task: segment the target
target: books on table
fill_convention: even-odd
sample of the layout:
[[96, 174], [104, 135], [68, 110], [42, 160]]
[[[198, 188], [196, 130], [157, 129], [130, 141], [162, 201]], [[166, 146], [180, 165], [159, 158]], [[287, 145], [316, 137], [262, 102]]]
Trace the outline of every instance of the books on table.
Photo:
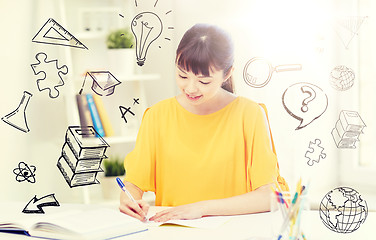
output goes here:
[[46, 215], [40, 215], [30, 218], [17, 219], [10, 221], [0, 221], [0, 232], [24, 234], [29, 236], [54, 239], [70, 239], [68, 240], [80, 239], [84, 240], [86, 239], [95, 240], [110, 239], [148, 230], [147, 225], [136, 219], [113, 209], [107, 208], [98, 208], [100, 209], [84, 210], [75, 210], [62, 212]]
[[[88, 239], [92, 240], [101, 239], [109, 239], [146, 231], [150, 229], [150, 232], [134, 236], [135, 238], [146, 239], [151, 239], [156, 228], [168, 227], [172, 225], [176, 226], [196, 228], [210, 230], [215, 230], [220, 228], [232, 221], [235, 216], [220, 216], [206, 217], [190, 220], [171, 220], [163, 223], [149, 222], [142, 222], [134, 218], [122, 213], [118, 209], [112, 208], [105, 208], [94, 205], [90, 206], [80, 206], [78, 211], [77, 204], [72, 205], [66, 205], [62, 207], [66, 209], [52, 209], [46, 214], [40, 215], [18, 214], [16, 213], [11, 215], [6, 211], [7, 214], [0, 216], [0, 232], [16, 233], [45, 238], [56, 239]], [[157, 213], [170, 207], [160, 207], [152, 206], [146, 216], [150, 217]]]

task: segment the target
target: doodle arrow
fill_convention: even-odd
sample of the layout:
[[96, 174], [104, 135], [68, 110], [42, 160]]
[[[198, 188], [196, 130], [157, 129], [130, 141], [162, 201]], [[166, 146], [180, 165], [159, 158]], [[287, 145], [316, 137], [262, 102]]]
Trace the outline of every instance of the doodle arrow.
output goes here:
[[50, 194], [38, 199], [35, 195], [29, 202], [25, 207], [22, 212], [25, 213], [40, 213], [44, 214], [42, 207], [51, 206], [60, 206], [54, 195], [55, 194]]

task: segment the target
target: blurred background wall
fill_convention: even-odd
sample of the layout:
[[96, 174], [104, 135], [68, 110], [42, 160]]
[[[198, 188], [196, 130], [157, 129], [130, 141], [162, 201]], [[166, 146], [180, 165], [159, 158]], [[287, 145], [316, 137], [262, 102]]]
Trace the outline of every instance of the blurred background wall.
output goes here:
[[[162, 34], [150, 47], [144, 66], [140, 67], [134, 63], [134, 73], [140, 75], [156, 74], [158, 78], [140, 83], [129, 81], [119, 85], [117, 96], [112, 99], [118, 104], [130, 105], [136, 91], [143, 89], [143, 109], [137, 109], [136, 131], [145, 108], [161, 100], [178, 94], [174, 78], [175, 70], [174, 64], [176, 47], [185, 31], [196, 23], [203, 22], [217, 24], [225, 29], [232, 35], [235, 45], [235, 70], [234, 75], [237, 94], [267, 104], [271, 127], [277, 150], [281, 172], [292, 188], [300, 177], [310, 182], [312, 202], [317, 205], [323, 196], [333, 188], [342, 185], [352, 187], [357, 190], [374, 206], [375, 200], [375, 165], [373, 144], [376, 131], [373, 125], [376, 115], [373, 107], [375, 83], [371, 81], [376, 75], [371, 63], [376, 59], [373, 44], [376, 35], [374, 31], [376, 5], [371, 0], [327, 1], [299, 1], [295, 0], [279, 1], [275, 0], [263, 1], [251, 0], [219, 1], [177, 0], [141, 1], [37, 0], [22, 0], [18, 1], [0, 0], [1, 45], [1, 65], [2, 79], [0, 115], [5, 116], [19, 105], [24, 90], [33, 94], [27, 107], [27, 119], [30, 132], [24, 133], [0, 121], [0, 129], [2, 136], [0, 143], [2, 154], [0, 172], [0, 201], [29, 201], [31, 197], [54, 193], [61, 202], [101, 201], [99, 185], [71, 188], [66, 184], [56, 166], [62, 147], [67, 126], [79, 123], [74, 97], [81, 87], [84, 73], [90, 69], [110, 69], [105, 42], [106, 36], [112, 28], [129, 27], [131, 19], [139, 12], [152, 11], [160, 17], [164, 27]], [[324, 113], [307, 126], [298, 130], [299, 121], [288, 114], [282, 102], [284, 93], [292, 84], [306, 82], [320, 87], [327, 96], [328, 104]], [[30, 64], [35, 63], [35, 55], [39, 52], [48, 52], [49, 59], [58, 59], [60, 65], [67, 64], [70, 73], [65, 77], [66, 86], [60, 88], [60, 96], [53, 100], [44, 92], [38, 91]], [[331, 133], [343, 109], [358, 112], [367, 126], [356, 143], [356, 149], [341, 149], [336, 146]], [[274, 66], [286, 64], [299, 64], [303, 67], [300, 71], [273, 72], [270, 82], [262, 88], [250, 87], [244, 80], [243, 73], [245, 65], [252, 57], [264, 57]], [[34, 43], [31, 40], [48, 18], [53, 18], [87, 46], [88, 50]], [[332, 87], [330, 81], [334, 68], [341, 65], [351, 68], [355, 74], [354, 84], [348, 91], [338, 91]], [[21, 161], [36, 167], [36, 183], [16, 182], [13, 171]], [[319, 139], [323, 148], [324, 158], [310, 166], [305, 155], [309, 148], [309, 142]], [[133, 148], [134, 142], [112, 144], [108, 154], [117, 154], [122, 158]], [[108, 113], [116, 125], [123, 124], [116, 105], [114, 109]], [[113, 106], [109, 99], [105, 106]], [[84, 15], [84, 11], [95, 14]], [[301, 96], [295, 100], [302, 101]]]

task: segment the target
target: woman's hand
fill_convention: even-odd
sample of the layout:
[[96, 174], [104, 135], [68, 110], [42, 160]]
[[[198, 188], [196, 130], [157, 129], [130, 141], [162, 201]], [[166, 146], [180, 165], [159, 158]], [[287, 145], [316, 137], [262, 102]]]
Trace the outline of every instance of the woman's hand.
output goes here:
[[119, 210], [123, 213], [138, 219], [142, 221], [146, 221], [146, 216], [150, 206], [148, 203], [142, 200], [136, 200], [136, 202], [134, 202], [127, 197], [124, 192], [122, 192], [120, 198], [120, 203]]
[[179, 206], [167, 209], [163, 211], [157, 213], [152, 217], [149, 219], [150, 221], [161, 222], [165, 222], [169, 220], [176, 219], [195, 219], [200, 218], [204, 216], [203, 211], [205, 206], [205, 202], [199, 202], [195, 203], [184, 205]]
[[233, 215], [255, 213], [269, 211], [270, 209], [270, 195], [271, 191], [270, 188], [274, 184], [267, 184], [262, 186], [251, 192], [227, 198], [210, 200], [203, 201], [175, 207], [159, 212], [148, 220], [159, 222], [164, 222], [173, 219], [193, 219], [200, 218], [204, 216]]

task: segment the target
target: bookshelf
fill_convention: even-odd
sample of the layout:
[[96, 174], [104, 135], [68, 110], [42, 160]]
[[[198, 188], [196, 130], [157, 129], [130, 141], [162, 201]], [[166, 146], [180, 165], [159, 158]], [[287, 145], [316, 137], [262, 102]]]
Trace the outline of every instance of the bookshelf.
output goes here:
[[[133, 124], [133, 129], [127, 133], [125, 129], [115, 129], [115, 135], [110, 137], [103, 137], [110, 144], [126, 144], [135, 142], [139, 125], [144, 111], [147, 107], [147, 97], [145, 93], [145, 84], [151, 81], [155, 81], [160, 79], [160, 74], [141, 73], [142, 69], [137, 67], [134, 60], [134, 71], [129, 73], [125, 72], [117, 73], [113, 72], [108, 62], [107, 53], [107, 48], [105, 44], [106, 38], [109, 32], [114, 29], [124, 28], [126, 24], [131, 19], [124, 19], [119, 17], [119, 13], [128, 12], [127, 17], [132, 16], [133, 2], [127, 1], [110, 4], [112, 6], [101, 6], [102, 3], [92, 4], [88, 4], [83, 1], [60, 0], [61, 19], [63, 24], [70, 27], [75, 36], [87, 46], [89, 50], [77, 51], [76, 49], [66, 48], [64, 54], [68, 65], [71, 66], [67, 75], [67, 87], [64, 95], [66, 107], [66, 113], [68, 125], [80, 125], [80, 121], [77, 104], [75, 96], [80, 90], [84, 78], [83, 74], [87, 71], [104, 70], [108, 70], [122, 83], [116, 87], [113, 96], [102, 97], [112, 125], [117, 126], [124, 123], [120, 116], [119, 106], [122, 105], [134, 109], [136, 116], [136, 120]], [[90, 88], [91, 83], [86, 81], [83, 93], [88, 93], [95, 94]], [[141, 99], [139, 106], [131, 106], [134, 97]], [[67, 12], [67, 6], [71, 7], [74, 6], [74, 11]], [[69, 20], [65, 18], [69, 16]]]
[[[104, 138], [107, 143], [111, 145], [116, 144], [121, 144], [134, 143], [136, 139], [138, 130], [143, 113], [147, 107], [147, 97], [145, 93], [145, 85], [150, 81], [156, 81], [161, 77], [157, 74], [132, 74], [128, 75], [124, 74], [116, 77], [121, 83], [114, 93], [117, 96], [102, 97], [107, 112], [111, 121], [111, 125], [115, 128], [115, 135], [110, 137], [105, 136]], [[78, 94], [79, 89], [78, 85], [81, 84], [81, 80], [75, 80], [71, 85], [65, 95], [66, 111], [68, 125], [80, 125], [79, 113], [76, 100], [76, 94]], [[125, 124], [121, 118], [121, 114], [118, 107], [123, 102], [125, 106], [131, 107], [136, 115], [133, 121], [132, 129], [125, 130], [118, 127], [120, 126]], [[141, 99], [140, 103], [135, 106], [132, 104], [133, 97]], [[87, 93], [96, 94], [90, 90], [90, 86], [85, 86], [83, 94]], [[127, 95], [127, 101], [122, 101], [123, 97]], [[126, 130], [129, 133], [124, 133]], [[132, 121], [128, 120], [128, 123]], [[130, 91], [132, 95], [129, 94]]]
[[[89, 5], [86, 1], [60, 0], [58, 3], [60, 11], [60, 21], [62, 25], [67, 27], [74, 35], [88, 47], [88, 50], [76, 49], [67, 47], [62, 50], [62, 55], [65, 60], [65, 64], [69, 67], [69, 71], [65, 78], [65, 87], [63, 93], [65, 104], [65, 109], [67, 126], [80, 126], [80, 120], [76, 97], [82, 86], [84, 78], [83, 74], [88, 71], [105, 70], [111, 71], [121, 83], [115, 89], [114, 94], [102, 98], [104, 104], [112, 125], [115, 131], [115, 135], [110, 137], [103, 137], [110, 146], [105, 154], [109, 156], [119, 153], [119, 156], [125, 156], [135, 143], [139, 126], [144, 112], [148, 105], [147, 97], [145, 93], [145, 86], [152, 81], [156, 81], [161, 78], [159, 74], [147, 73], [143, 73], [141, 69], [136, 67], [136, 63], [134, 60], [135, 68], [133, 72], [115, 73], [111, 70], [107, 60], [107, 48], [105, 44], [106, 37], [111, 28], [122, 28], [125, 24], [124, 19], [119, 18], [119, 13], [127, 12], [129, 16], [133, 16], [132, 11], [133, 2], [128, 0], [120, 2], [113, 2], [111, 8], [103, 8], [102, 2], [97, 2]], [[135, 114], [131, 131], [120, 127], [125, 125], [119, 109], [120, 105], [127, 107], [131, 107]], [[96, 191], [91, 194], [88, 187], [82, 188], [83, 202], [87, 204], [95, 200]], [[99, 16], [107, 16], [102, 18], [116, 19], [106, 26], [101, 22], [96, 22], [92, 24], [89, 20], [92, 16], [94, 20], [99, 19]], [[82, 94], [88, 93], [95, 94], [90, 87], [91, 83], [86, 82]], [[133, 105], [133, 98], [140, 98], [140, 104]], [[90, 24], [91, 31], [85, 31]], [[99, 29], [95, 24], [101, 25]], [[131, 122], [129, 118], [128, 123]]]

